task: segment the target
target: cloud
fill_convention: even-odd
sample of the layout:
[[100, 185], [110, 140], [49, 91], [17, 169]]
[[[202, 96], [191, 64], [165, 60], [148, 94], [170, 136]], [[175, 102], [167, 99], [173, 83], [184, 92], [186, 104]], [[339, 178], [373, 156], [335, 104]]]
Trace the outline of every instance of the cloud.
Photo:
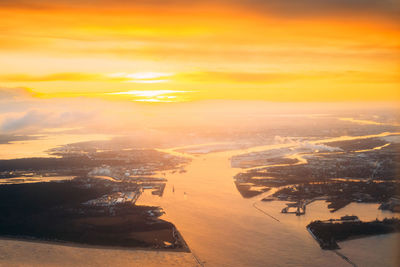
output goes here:
[[[178, 83], [182, 82], [188, 84], [208, 83], [212, 84], [225, 83], [229, 83], [236, 84], [240, 83], [255, 84], [268, 84], [289, 83], [299, 80], [322, 80], [340, 82], [344, 82], [352, 84], [358, 83], [365, 84], [397, 84], [400, 80], [397, 73], [383, 72], [372, 72], [353, 70], [344, 70], [342, 71], [308, 71], [278, 72], [276, 71], [266, 72], [211, 71], [206, 71], [167, 73], [157, 73], [149, 72], [127, 73], [99, 74], [87, 73], [56, 73], [36, 76], [23, 74], [0, 75], [0, 79], [7, 82], [23, 83], [24, 82], [50, 82], [54, 81], [77, 82], [121, 82], [144, 83]], [[31, 97], [35, 95], [27, 89], [19, 88], [0, 88], [0, 102], [2, 98], [12, 98]], [[140, 95], [133, 92], [109, 93], [112, 95]], [[144, 91], [149, 93], [153, 92], [157, 95], [157, 91]], [[95, 93], [93, 96], [102, 94]], [[174, 92], [181, 92], [179, 90]]]
[[302, 141], [295, 138], [289, 137], [274, 136], [274, 141], [277, 143], [285, 144], [289, 144], [293, 145], [294, 148], [296, 153], [300, 151], [305, 152], [303, 151], [308, 151], [315, 152], [313, 151], [326, 152], [336, 152], [341, 151], [343, 150], [337, 147], [334, 147], [323, 144], [315, 144], [308, 141]]
[[271, 72], [241, 72], [207, 71], [205, 72], [200, 72], [184, 73], [177, 76], [177, 79], [189, 80], [195, 82], [206, 82], [213, 83], [217, 82], [242, 83], [270, 83], [285, 82], [297, 79], [303, 77], [304, 75], [293, 73]]
[[[106, 75], [86, 73], [56, 73], [36, 76], [24, 74], [18, 74], [4, 75], [0, 76], [0, 80], [7, 82], [47, 82], [58, 81], [77, 82], [86, 81], [119, 82], [152, 83], [166, 82], [175, 80], [178, 81], [203, 82], [220, 82], [267, 83], [280, 82], [304, 77], [304, 75], [293, 73], [271, 72], [235, 72], [213, 71], [185, 72], [173, 74], [155, 73], [159, 75], [150, 76], [151, 73], [133, 73], [129, 74], [125, 73], [118, 73]], [[0, 99], [2, 93], [0, 89]], [[168, 81], [165, 77], [169, 77]]]
[[376, 83], [380, 84], [389, 83], [397, 83], [400, 81], [399, 76], [395, 73], [355, 71], [350, 70], [348, 71], [319, 71], [287, 72], [232, 72], [216, 71], [194, 72], [177, 74], [175, 78], [177, 80], [196, 82], [217, 83], [230, 83], [235, 84], [239, 83], [258, 84], [265, 84], [288, 83], [302, 79], [305, 80], [331, 80], [353, 83]]
[[115, 95], [132, 95], [140, 97], [153, 97], [162, 95], [166, 95], [178, 93], [184, 93], [188, 91], [165, 90], [145, 90], [147, 91], [131, 90], [133, 91], [121, 92], [110, 93], [108, 94]]
[[7, 100], [7, 101], [11, 100], [15, 100], [23, 98], [28, 98], [32, 96], [32, 94], [28, 89], [22, 88], [10, 88], [0, 87], [0, 102], [3, 101]]
[[101, 80], [106, 78], [98, 74], [80, 73], [75, 73], [57, 73], [45, 75], [39, 75], [37, 76], [25, 74], [14, 74], [4, 75], [0, 76], [0, 79], [4, 82], [40, 82], [63, 81], [84, 81]]
[[97, 101], [93, 100], [89, 102], [79, 98], [71, 100], [67, 99], [45, 99], [37, 98], [29, 89], [21, 88], [3, 88], [0, 88], [0, 134], [6, 134], [17, 133], [24, 135], [36, 134], [46, 128], [53, 128], [73, 126], [77, 125], [80, 126], [92, 120], [96, 111], [100, 108]]
[[173, 75], [172, 73], [149, 72], [138, 72], [136, 73], [116, 73], [109, 75], [108, 76], [113, 78], [119, 80], [137, 83], [159, 83], [168, 82], [168, 79], [164, 79]]
[[303, 149], [309, 151], [328, 152], [332, 152], [341, 151], [343, 150], [337, 147], [333, 147], [322, 144], [315, 144], [305, 141], [307, 142], [302, 142], [298, 144], [299, 149]]
[[92, 114], [79, 111], [72, 111], [56, 112], [35, 110], [31, 110], [26, 112], [22, 115], [16, 116], [10, 116], [4, 120], [0, 127], [1, 132], [8, 132], [33, 131], [40, 129], [47, 128], [67, 127], [71, 125], [76, 125], [88, 120], [93, 117], [90, 115]]
[[176, 102], [185, 101], [185, 97], [180, 97], [178, 98], [177, 94], [186, 94], [191, 92], [189, 91], [166, 90], [133, 90], [129, 91], [119, 92], [109, 93], [106, 94], [110, 95], [123, 95], [132, 96], [132, 100], [134, 101], [141, 102]]
[[11, 142], [21, 141], [34, 140], [40, 139], [42, 137], [35, 135], [36, 136], [22, 135], [2, 134], [0, 134], [0, 144], [8, 144]]
[[106, 75], [91, 73], [69, 72], [67, 73], [56, 73], [41, 75], [16, 74], [0, 75], [0, 79], [4, 82], [46, 82], [61, 81], [74, 82], [91, 81], [112, 82], [114, 81], [119, 82], [123, 81], [134, 82], [153, 82], [166, 81], [164, 80], [160, 80], [159, 78], [171, 76], [173, 74], [153, 73], [149, 72], [145, 73], [117, 73]]
[[379, 15], [384, 17], [389, 16], [393, 18], [399, 18], [400, 12], [400, 3], [396, 0], [316, 0], [304, 0], [292, 1], [266, 0], [236, 0], [235, 2], [239, 4], [252, 9], [256, 9], [285, 16], [315, 16], [322, 17], [328, 15], [361, 14], [359, 15]]
[[395, 0], [301, 0], [291, 1], [269, 0], [210, 0], [198, 1], [176, 0], [96, 0], [60, 0], [56, 1], [50, 0], [0, 0], [0, 6], [11, 8], [36, 9], [52, 9], [56, 8], [67, 9], [82, 8], [94, 10], [110, 10], [115, 9], [120, 10], [124, 10], [141, 7], [156, 8], [173, 8], [177, 9], [182, 8], [191, 8], [195, 9], [199, 6], [221, 6], [227, 8], [239, 8], [262, 14], [282, 16], [315, 16], [322, 17], [330, 15], [340, 16], [345, 14], [352, 15], [372, 16], [377, 15], [386, 18], [398, 19], [400, 16], [400, 6], [399, 1]]
[[74, 73], [55, 73], [57, 74], [52, 74], [40, 76], [36, 76], [24, 74], [20, 74], [4, 75], [0, 77], [3, 81], [10, 82], [22, 82], [20, 81], [27, 82], [48, 81], [82, 81], [89, 80], [93, 79], [97, 77], [97, 75], [90, 74]]
[[0, 87], [0, 124], [6, 114], [11, 113], [17, 113], [23, 111], [27, 109], [33, 105], [35, 105], [36, 101], [34, 97], [34, 93], [28, 89], [24, 88], [12, 88]]

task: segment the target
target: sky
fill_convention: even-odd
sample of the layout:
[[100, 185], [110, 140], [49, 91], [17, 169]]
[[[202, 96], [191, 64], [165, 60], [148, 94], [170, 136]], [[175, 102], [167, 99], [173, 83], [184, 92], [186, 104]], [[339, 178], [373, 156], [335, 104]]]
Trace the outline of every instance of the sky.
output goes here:
[[[398, 112], [392, 116], [399, 118], [400, 86], [400, 3], [395, 0], [308, 0], [286, 1], [264, 0], [205, 0], [201, 1], [165, 0], [0, 0], [0, 151], [7, 144], [34, 142], [40, 148], [40, 141], [51, 136], [67, 135], [74, 141], [100, 136], [128, 135], [150, 139], [164, 138], [166, 131], [172, 132], [171, 140], [184, 131], [190, 135], [200, 128], [206, 137], [210, 128], [218, 128], [223, 132], [240, 127], [257, 128], [261, 120], [265, 126], [274, 114], [328, 114], [345, 109], [355, 111], [349, 117], [358, 115], [357, 110], [368, 108], [389, 108]], [[59, 142], [58, 137], [49, 143], [49, 147]]]
[[183, 102], [205, 100], [262, 100], [275, 102], [356, 101], [400, 101], [400, 19], [400, 3], [394, 0], [300, 0], [296, 1], [254, 0], [218, 0], [214, 1], [148, 0], [127, 1], [123, 0], [68, 0], [0, 0], [0, 88], [22, 89], [40, 99], [85, 97], [120, 101], [149, 102]]

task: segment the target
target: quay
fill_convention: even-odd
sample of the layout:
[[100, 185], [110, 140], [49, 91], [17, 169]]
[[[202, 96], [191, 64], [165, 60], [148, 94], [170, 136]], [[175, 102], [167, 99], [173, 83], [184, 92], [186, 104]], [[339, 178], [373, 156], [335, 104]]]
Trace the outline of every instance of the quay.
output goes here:
[[[306, 212], [306, 206], [317, 200], [325, 200], [329, 197], [325, 196], [320, 196], [322, 197], [318, 197], [308, 200], [300, 200], [296, 202], [286, 203], [287, 207], [283, 208], [281, 211], [281, 213], [287, 213], [296, 214], [296, 216], [304, 215]], [[290, 211], [290, 208], [295, 208], [295, 211]]]

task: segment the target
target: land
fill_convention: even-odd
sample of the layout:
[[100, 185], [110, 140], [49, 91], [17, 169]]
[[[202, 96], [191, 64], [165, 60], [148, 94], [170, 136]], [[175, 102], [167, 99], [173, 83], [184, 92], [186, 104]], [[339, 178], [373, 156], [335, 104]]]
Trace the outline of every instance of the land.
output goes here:
[[[134, 205], [134, 197], [129, 198], [127, 191], [132, 195], [138, 194], [139, 185], [98, 179], [92, 179], [90, 183], [87, 178], [79, 178], [71, 181], [6, 185], [0, 185], [0, 236], [7, 237], [42, 240], [56, 242], [69, 242], [88, 245], [162, 249], [170, 249], [180, 251], [189, 251], [188, 247], [173, 224], [159, 218], [163, 213], [159, 207], [143, 206]], [[98, 200], [107, 198], [108, 202]], [[119, 192], [122, 188], [126, 192]]]
[[[383, 138], [371, 138], [319, 143], [298, 139], [289, 139], [289, 146], [260, 152], [255, 152], [234, 156], [231, 160], [232, 167], [244, 169], [234, 176], [236, 186], [242, 197], [249, 198], [262, 194], [273, 188], [279, 188], [275, 193], [261, 199], [266, 202], [276, 200], [287, 201], [286, 206], [282, 208], [282, 213], [292, 213], [298, 216], [305, 214], [307, 205], [317, 200], [327, 201], [330, 212], [334, 212], [353, 202], [360, 203], [380, 203], [379, 209], [394, 212], [400, 212], [400, 144], [397, 136], [390, 136]], [[400, 232], [400, 219], [386, 218], [381, 221], [362, 222], [355, 216], [344, 216], [340, 219], [332, 219], [325, 221], [313, 221], [306, 227], [310, 233], [318, 242], [322, 249], [336, 250], [340, 248], [337, 242], [372, 235]], [[347, 257], [338, 253], [345, 260], [352, 264]]]
[[237, 189], [244, 198], [250, 198], [258, 195], [261, 193], [262, 193], [266, 192], [270, 190], [270, 188], [262, 185], [255, 186], [251, 184], [241, 183], [237, 181], [235, 181], [235, 185]]
[[[152, 175], [157, 172], [170, 171], [184, 168], [182, 167], [190, 161], [186, 158], [178, 157], [166, 153], [151, 149], [107, 150], [91, 149], [87, 148], [83, 150], [66, 147], [62, 147], [48, 152], [53, 157], [45, 158], [28, 158], [5, 160], [0, 160], [0, 178], [4, 178], [40, 176], [63, 176], [67, 175], [78, 176], [86, 175], [91, 172], [96, 168], [112, 168], [115, 175], [119, 176]], [[104, 174], [111, 174], [111, 171], [107, 172]]]
[[19, 141], [36, 140], [41, 138], [41, 136], [37, 136], [21, 135], [4, 134], [0, 134], [0, 144], [9, 144], [13, 142]]
[[[316, 145], [308, 142], [300, 142], [297, 148], [288, 148], [276, 149], [264, 152], [260, 152], [245, 154], [233, 157], [231, 160], [232, 166], [246, 169], [234, 176], [235, 183], [240, 193], [245, 197], [250, 197], [264, 193], [262, 189], [257, 192], [250, 192], [251, 188], [266, 188], [315, 183], [326, 183], [333, 184], [334, 181], [339, 179], [348, 181], [355, 180], [359, 180], [368, 181], [369, 180], [390, 182], [399, 180], [400, 167], [398, 163], [400, 156], [400, 143], [389, 143], [383, 139], [377, 138], [371, 138], [363, 140], [355, 140], [325, 143]], [[325, 185], [325, 189], [327, 189], [332, 186]], [[342, 205], [346, 205], [344, 201]]]
[[[344, 220], [312, 221], [307, 227], [307, 228], [310, 233], [319, 244], [321, 248], [330, 250], [335, 249], [339, 249], [337, 242], [373, 235], [393, 233], [400, 231], [400, 220], [393, 218], [386, 218], [381, 221], [377, 220], [369, 222], [364, 222], [354, 219], [347, 220], [347, 218], [343, 218]], [[346, 217], [352, 217], [351, 215]]]
[[347, 152], [351, 152], [363, 150], [368, 150], [373, 149], [377, 147], [381, 147], [389, 143], [388, 141], [381, 138], [364, 138], [366, 139], [352, 140], [338, 141], [323, 143], [326, 145], [339, 148], [344, 151]]
[[29, 158], [6, 160], [0, 160], [0, 236], [7, 237], [56, 242], [67, 242], [87, 245], [159, 249], [169, 249], [173, 251], [189, 251], [188, 247], [173, 224], [159, 218], [165, 212], [159, 207], [136, 205], [136, 201], [144, 190], [150, 190], [153, 195], [162, 196], [167, 180], [162, 177], [167, 172], [183, 171], [189, 160], [152, 149], [108, 149], [91, 146], [85, 143], [65, 145], [48, 151], [50, 158]]
[[324, 199], [329, 203], [328, 207], [332, 213], [344, 207], [352, 202], [365, 203], [385, 203], [392, 199], [392, 210], [397, 203], [393, 202], [397, 193], [400, 192], [400, 185], [398, 182], [380, 181], [333, 181], [319, 182], [320, 183], [314, 182], [294, 185], [282, 188], [273, 194], [277, 199], [299, 203], [310, 203], [315, 199]]

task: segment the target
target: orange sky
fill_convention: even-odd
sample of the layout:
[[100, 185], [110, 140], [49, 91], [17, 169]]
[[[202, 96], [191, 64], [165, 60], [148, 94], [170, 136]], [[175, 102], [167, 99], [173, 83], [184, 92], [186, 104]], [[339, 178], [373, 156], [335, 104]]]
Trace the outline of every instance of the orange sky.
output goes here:
[[152, 102], [172, 102], [217, 99], [284, 101], [372, 101], [400, 100], [400, 30], [397, 13], [399, 6], [395, 1], [385, 0], [378, 2], [368, 1], [361, 7], [356, 0], [340, 1], [327, 0], [323, 5], [313, 0], [298, 0], [301, 5], [277, 4], [273, 1], [240, 0], [226, 1], [203, 1], [199, 4], [177, 1], [89, 1], [38, 1], [0, 0], [0, 88], [27, 88], [37, 96], [43, 98], [79, 96]]

